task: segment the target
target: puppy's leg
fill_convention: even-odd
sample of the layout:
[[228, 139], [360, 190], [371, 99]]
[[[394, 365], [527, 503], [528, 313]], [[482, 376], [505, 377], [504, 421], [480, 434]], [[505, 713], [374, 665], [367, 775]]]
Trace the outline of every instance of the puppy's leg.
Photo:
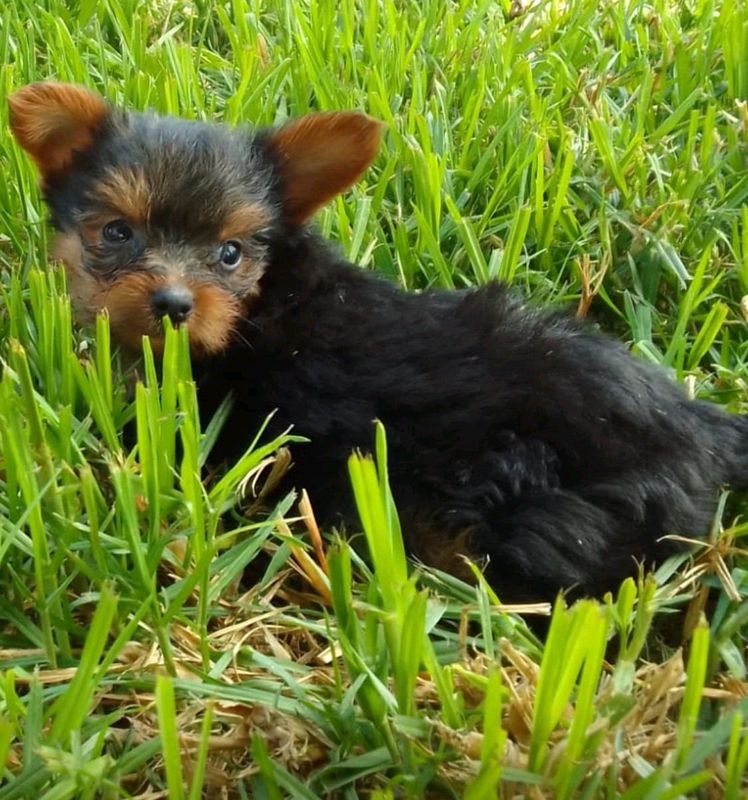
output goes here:
[[573, 595], [586, 594], [597, 595], [613, 587], [625, 577], [636, 571], [636, 557], [645, 557], [648, 550], [644, 532], [639, 533], [627, 519], [572, 492], [557, 490], [551, 493], [524, 496], [504, 513], [497, 514], [491, 525], [476, 531], [475, 546], [489, 557], [486, 575], [501, 597], [502, 588], [522, 587], [526, 598], [551, 601], [560, 590], [571, 590]]
[[[568, 590], [571, 596], [589, 595], [598, 596], [615, 588], [627, 576], [636, 574], [638, 560], [649, 564], [676, 550], [676, 545], [657, 541], [667, 531], [662, 528], [662, 514], [655, 510], [646, 511], [610, 501], [600, 502], [598, 497], [585, 497], [581, 493], [557, 489], [544, 492], [528, 492], [489, 509], [468, 506], [422, 504], [401, 514], [410, 552], [425, 562], [464, 578], [469, 575], [460, 556], [485, 564], [485, 576], [504, 602], [552, 601], [560, 590]], [[700, 514], [699, 521], [706, 529], [709, 514]]]

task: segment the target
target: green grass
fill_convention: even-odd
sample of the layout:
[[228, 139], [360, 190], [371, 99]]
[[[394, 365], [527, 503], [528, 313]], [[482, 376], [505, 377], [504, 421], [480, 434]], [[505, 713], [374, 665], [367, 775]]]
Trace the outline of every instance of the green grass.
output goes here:
[[[735, 497], [723, 502], [708, 544], [600, 603], [556, 604], [544, 644], [489, 589], [407, 565], [386, 479], [384, 431], [376, 462], [354, 459], [350, 469], [371, 559], [326, 533], [320, 541], [309, 513], [288, 496], [267, 516], [251, 512], [250, 487], [265, 477], [286, 441], [259, 437], [227, 475], [200, 482], [215, 427], [201, 433], [185, 341], [170, 332], [161, 385], [146, 349], [142, 383], [131, 392], [102, 318], [93, 331], [74, 328], [61, 272], [48, 267], [49, 238], [33, 169], [8, 136], [5, 102], [0, 111], [0, 800], [135, 797], [380, 798], [614, 798], [744, 797], [748, 787], [748, 688], [745, 659], [748, 630], [748, 528]], [[498, 276], [539, 302], [553, 302], [588, 316], [632, 346], [638, 357], [661, 363], [697, 395], [748, 411], [748, 6], [740, 0], [621, 0], [515, 3], [504, 0], [346, 0], [171, 3], [159, 0], [17, 0], [0, 10], [0, 95], [47, 76], [86, 83], [120, 103], [206, 119], [271, 124], [312, 109], [363, 108], [389, 125], [382, 152], [364, 181], [320, 215], [319, 224], [356, 261], [410, 288], [476, 285]], [[138, 443], [128, 451], [121, 430], [134, 418]], [[258, 574], [251, 589], [238, 585], [247, 564]]]

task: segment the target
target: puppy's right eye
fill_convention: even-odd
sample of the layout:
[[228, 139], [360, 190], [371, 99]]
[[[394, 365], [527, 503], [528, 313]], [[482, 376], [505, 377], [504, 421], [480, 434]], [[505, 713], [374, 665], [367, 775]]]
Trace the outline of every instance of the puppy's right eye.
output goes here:
[[125, 220], [116, 220], [106, 224], [102, 231], [102, 235], [105, 241], [115, 244], [120, 244], [125, 243], [131, 240], [133, 236], [133, 229]]

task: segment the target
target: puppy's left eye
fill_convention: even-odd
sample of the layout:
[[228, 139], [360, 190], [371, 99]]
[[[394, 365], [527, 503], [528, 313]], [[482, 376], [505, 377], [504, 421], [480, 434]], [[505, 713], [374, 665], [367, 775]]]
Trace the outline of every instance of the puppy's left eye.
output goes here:
[[123, 244], [129, 241], [133, 238], [133, 228], [124, 220], [119, 219], [108, 223], [103, 227], [102, 232], [103, 238], [108, 242], [114, 244]]
[[228, 271], [232, 271], [237, 268], [241, 261], [242, 255], [241, 245], [235, 241], [226, 241], [220, 247], [218, 257], [222, 267]]

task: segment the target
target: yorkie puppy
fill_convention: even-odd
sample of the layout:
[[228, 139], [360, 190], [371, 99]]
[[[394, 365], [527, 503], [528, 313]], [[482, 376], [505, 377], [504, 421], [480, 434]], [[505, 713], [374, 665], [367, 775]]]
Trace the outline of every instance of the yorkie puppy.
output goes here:
[[213, 454], [222, 462], [240, 454], [271, 411], [275, 430], [291, 427], [310, 441], [295, 447], [291, 482], [307, 489], [322, 519], [356, 522], [346, 467], [352, 450], [371, 450], [375, 418], [384, 421], [388, 436], [390, 478], [410, 553], [429, 564], [459, 571], [461, 554], [484, 562], [487, 577], [503, 600], [551, 599], [561, 588], [599, 595], [636, 570], [636, 561], [655, 561], [673, 548], [661, 540], [667, 533], [697, 538], [707, 532], [720, 486], [748, 487], [748, 419], [690, 399], [659, 370], [634, 359], [621, 347], [562, 314], [528, 309], [496, 282], [475, 290], [410, 293], [345, 261], [307, 226], [313, 213], [359, 178], [377, 154], [382, 126], [362, 113], [314, 113], [276, 129], [256, 132], [115, 109], [83, 87], [49, 82], [24, 87], [9, 98], [11, 126], [18, 141], [36, 162], [57, 236], [57, 253], [66, 265], [71, 295], [82, 320], [107, 308], [113, 333], [124, 348], [139, 350], [143, 334], [159, 349], [164, 315], [189, 330], [201, 410], [207, 419], [230, 392], [236, 401]]

